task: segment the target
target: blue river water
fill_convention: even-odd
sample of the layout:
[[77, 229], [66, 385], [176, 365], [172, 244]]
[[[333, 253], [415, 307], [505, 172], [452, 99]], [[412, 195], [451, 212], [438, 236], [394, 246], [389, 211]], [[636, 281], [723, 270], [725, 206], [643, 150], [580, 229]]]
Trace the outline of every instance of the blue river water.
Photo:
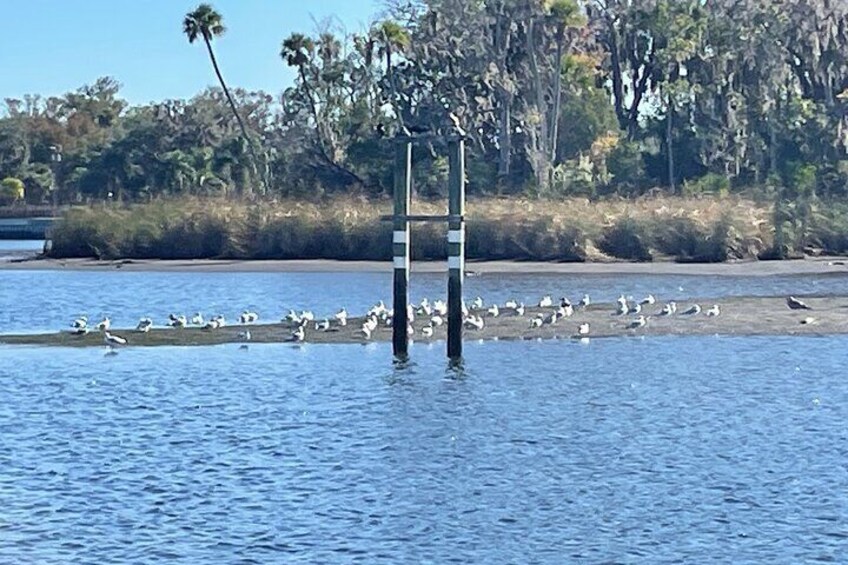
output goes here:
[[[848, 562], [848, 336], [817, 337], [661, 337], [594, 340], [587, 344], [565, 341], [467, 343], [464, 370], [448, 370], [443, 343], [413, 345], [410, 364], [393, 365], [388, 344], [291, 346], [283, 344], [189, 348], [127, 348], [110, 357], [101, 349], [0, 347], [0, 563], [763, 563]], [[289, 307], [311, 307], [328, 313], [345, 304], [351, 311], [390, 296], [387, 275], [367, 273], [234, 274], [0, 271], [0, 324], [5, 332], [62, 328], [78, 313], [108, 313], [128, 325], [147, 312], [162, 319], [171, 310], [234, 313], [250, 306], [277, 315]], [[619, 293], [657, 293], [662, 299], [740, 294], [848, 293], [845, 277], [591, 277], [486, 275], [469, 279], [469, 292], [493, 300], [513, 296], [530, 301], [545, 291], [612, 300]], [[418, 274], [412, 296], [443, 294], [444, 277]]]
[[23, 258], [35, 255], [43, 250], [44, 244], [44, 240], [8, 240], [0, 239], [0, 262]]

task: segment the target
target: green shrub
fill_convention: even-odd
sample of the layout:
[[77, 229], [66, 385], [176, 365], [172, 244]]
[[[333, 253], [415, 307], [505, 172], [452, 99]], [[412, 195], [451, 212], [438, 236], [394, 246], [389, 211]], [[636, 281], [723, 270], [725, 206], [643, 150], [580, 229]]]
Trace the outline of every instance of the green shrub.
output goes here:
[[720, 262], [728, 259], [728, 240], [730, 233], [730, 225], [728, 221], [723, 219], [711, 227], [702, 227], [690, 218], [677, 217], [657, 226], [653, 240], [656, 249], [665, 254], [674, 256], [677, 261], [684, 262]]
[[598, 243], [599, 248], [605, 253], [617, 258], [638, 261], [652, 261], [653, 257], [649, 248], [649, 235], [643, 224], [629, 217], [624, 217], [612, 226], [606, 229]]
[[699, 178], [686, 180], [683, 185], [682, 190], [682, 194], [687, 197], [700, 196], [725, 196], [729, 193], [731, 186], [730, 179], [726, 176], [713, 173], [709, 173]]

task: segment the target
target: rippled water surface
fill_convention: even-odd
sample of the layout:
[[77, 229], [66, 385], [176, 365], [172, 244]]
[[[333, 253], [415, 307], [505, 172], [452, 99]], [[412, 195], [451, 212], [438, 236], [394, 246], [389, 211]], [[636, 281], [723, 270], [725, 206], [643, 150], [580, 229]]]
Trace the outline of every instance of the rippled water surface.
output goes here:
[[0, 239], [0, 262], [8, 261], [33, 256], [42, 251], [44, 243], [44, 240], [8, 240]]
[[848, 389], [845, 384], [845, 337], [811, 339], [709, 338], [609, 339], [584, 345], [568, 342], [469, 344], [465, 374], [446, 371], [440, 346], [413, 348], [413, 366], [391, 367], [388, 346], [281, 346], [129, 349], [107, 358], [100, 349], [50, 351], [36, 348], [0, 349], [0, 501], [0, 562], [360, 562], [364, 563], [755, 562], [846, 561], [848, 544]]
[[[129, 348], [107, 357], [102, 349], [0, 347], [0, 563], [763, 563], [848, 562], [848, 335], [816, 338], [659, 337], [594, 340], [587, 344], [564, 341], [467, 343], [465, 372], [447, 370], [443, 343], [413, 345], [411, 365], [393, 366], [389, 344], [328, 346], [252, 345], [245, 352], [236, 345], [196, 348]], [[387, 274], [216, 274], [0, 271], [0, 325], [3, 331], [58, 329], [79, 313], [108, 313], [127, 326], [146, 313], [163, 318], [170, 311], [238, 312], [252, 306], [272, 319], [292, 306], [331, 312], [343, 304], [354, 311], [390, 294]], [[543, 292], [593, 295], [599, 300], [652, 291], [664, 298], [753, 294], [848, 293], [844, 277], [488, 276], [469, 278], [469, 295], [534, 300]], [[413, 297], [442, 295], [445, 280], [436, 274], [414, 277]]]

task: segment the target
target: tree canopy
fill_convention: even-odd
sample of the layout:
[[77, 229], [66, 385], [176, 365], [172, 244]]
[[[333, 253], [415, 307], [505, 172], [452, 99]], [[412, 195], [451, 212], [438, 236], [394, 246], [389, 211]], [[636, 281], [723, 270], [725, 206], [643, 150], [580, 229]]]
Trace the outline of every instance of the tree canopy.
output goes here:
[[[403, 128], [434, 133], [415, 155], [414, 189], [422, 196], [442, 196], [446, 189], [446, 149], [438, 134], [449, 131], [452, 114], [467, 132], [469, 194], [589, 195], [636, 195], [652, 189], [680, 192], [763, 188], [843, 197], [848, 185], [848, 4], [823, 0], [412, 0], [388, 3], [384, 17], [360, 32], [344, 33], [327, 26], [281, 38], [280, 63], [296, 70], [295, 82], [276, 95], [235, 89], [210, 89], [189, 100], [169, 100], [131, 107], [120, 97], [120, 84], [108, 76], [61, 96], [7, 99], [0, 123], [0, 178], [13, 177], [25, 183], [27, 199], [46, 200], [55, 186], [62, 203], [102, 198], [110, 193], [122, 200], [143, 200], [159, 194], [251, 194], [263, 188], [267, 197], [292, 196], [312, 197], [342, 192], [376, 196], [391, 191], [391, 137]], [[210, 42], [225, 31], [222, 18], [209, 4], [200, 4], [182, 23], [189, 43], [203, 38], [218, 73]]]

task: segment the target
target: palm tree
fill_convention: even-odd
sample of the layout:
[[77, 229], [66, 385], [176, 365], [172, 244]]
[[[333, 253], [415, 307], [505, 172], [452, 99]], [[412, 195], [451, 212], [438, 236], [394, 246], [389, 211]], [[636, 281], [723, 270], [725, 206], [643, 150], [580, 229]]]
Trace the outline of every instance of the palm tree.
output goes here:
[[378, 53], [385, 57], [386, 71], [392, 93], [392, 99], [391, 103], [397, 117], [400, 128], [404, 126], [401, 114], [397, 109], [398, 99], [398, 88], [394, 72], [392, 59], [395, 52], [402, 52], [410, 45], [410, 38], [407, 32], [401, 25], [394, 21], [386, 20], [375, 26], [372, 31], [372, 35], [378, 46]]
[[237, 110], [235, 103], [224, 80], [212, 47], [212, 39], [223, 35], [226, 29], [222, 21], [222, 17], [210, 4], [202, 3], [193, 11], [186, 14], [183, 23], [183, 29], [190, 43], [194, 43], [200, 36], [204, 41], [216, 75], [240, 128], [243, 137], [251, 155], [254, 178], [259, 179], [257, 168], [258, 159], [243, 121]]

